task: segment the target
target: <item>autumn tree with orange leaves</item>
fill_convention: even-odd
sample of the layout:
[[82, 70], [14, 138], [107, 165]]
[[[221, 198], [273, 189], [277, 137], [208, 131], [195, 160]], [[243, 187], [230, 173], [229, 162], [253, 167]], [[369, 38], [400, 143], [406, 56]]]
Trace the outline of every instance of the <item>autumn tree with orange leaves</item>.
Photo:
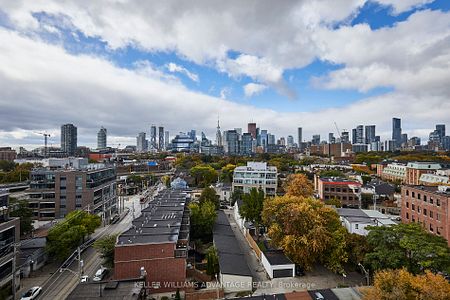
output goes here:
[[434, 274], [430, 271], [426, 271], [425, 274], [415, 276], [404, 269], [398, 269], [396, 270], [385, 270], [377, 272], [374, 279], [374, 286], [363, 292], [364, 295], [363, 300], [426, 300], [430, 299], [437, 300], [446, 300], [450, 299], [450, 284], [443, 276]]
[[288, 196], [304, 197], [305, 198], [313, 196], [314, 192], [314, 188], [313, 185], [309, 179], [303, 174], [292, 174], [287, 177], [287, 179], [285, 183], [284, 182], [283, 188]]
[[[262, 215], [264, 224], [268, 225], [268, 235], [272, 240], [272, 244], [276, 247], [282, 248], [287, 256], [297, 264], [301, 265], [304, 269], [310, 269], [315, 262], [321, 262], [328, 268], [333, 271], [339, 273], [343, 271], [343, 264], [349, 259], [346, 250], [346, 229], [341, 225], [338, 214], [331, 208], [325, 206], [318, 200], [287, 194], [281, 197], [269, 198], [265, 200]], [[305, 193], [306, 189], [302, 189], [301, 193]], [[303, 177], [297, 177], [302, 178], [297, 181], [302, 181]]]

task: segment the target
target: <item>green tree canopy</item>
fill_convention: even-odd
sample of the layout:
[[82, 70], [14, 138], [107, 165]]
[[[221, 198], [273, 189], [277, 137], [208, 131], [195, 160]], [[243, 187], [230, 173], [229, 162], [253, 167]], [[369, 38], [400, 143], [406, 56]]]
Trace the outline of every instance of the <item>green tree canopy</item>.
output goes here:
[[207, 274], [213, 276], [219, 273], [220, 272], [219, 267], [219, 259], [217, 251], [215, 247], [214, 246], [210, 246], [212, 247], [208, 248], [206, 256], [207, 263], [206, 272]]
[[108, 235], [94, 242], [93, 247], [98, 251], [99, 251], [104, 261], [104, 265], [111, 268], [114, 264], [114, 252], [116, 241], [118, 234], [114, 234], [112, 235]]
[[419, 224], [413, 222], [408, 224], [400, 224], [387, 227], [383, 226], [377, 227], [368, 227], [369, 231], [367, 238], [369, 244], [374, 250], [365, 255], [365, 262], [370, 265], [372, 270], [388, 269], [396, 269], [406, 267], [408, 271], [414, 274], [418, 274], [424, 270], [429, 269], [435, 272], [442, 271], [450, 273], [450, 251], [447, 242], [444, 238], [429, 233]]
[[33, 213], [31, 209], [29, 208], [28, 203], [26, 200], [16, 201], [12, 200], [12, 197], [10, 200], [10, 206], [13, 210], [10, 212], [10, 216], [13, 217], [19, 217], [20, 219], [20, 229], [21, 235], [23, 235], [31, 232], [33, 228], [32, 222]]
[[202, 204], [207, 201], [209, 201], [214, 204], [215, 208], [218, 209], [219, 209], [220, 205], [220, 202], [217, 194], [216, 193], [215, 189], [211, 187], [207, 187], [203, 189], [199, 199], [200, 204]]
[[222, 167], [221, 171], [220, 180], [223, 182], [227, 183], [231, 183], [233, 179], [233, 176], [234, 170], [236, 167], [236, 165], [232, 164], [227, 164], [226, 166]]
[[210, 201], [206, 201], [202, 203], [192, 203], [189, 205], [190, 211], [190, 216], [191, 224], [190, 229], [191, 239], [200, 239], [203, 241], [208, 242], [212, 240], [212, 234], [217, 214], [214, 203]]
[[101, 224], [101, 219], [99, 216], [91, 214], [85, 211], [76, 210], [68, 214], [64, 220], [52, 227], [49, 231], [47, 239], [47, 250], [50, 255], [62, 260], [68, 257], [78, 246], [82, 244], [86, 236], [93, 233]]
[[251, 188], [250, 193], [242, 194], [242, 205], [239, 209], [239, 214], [244, 218], [249, 221], [253, 222], [256, 228], [257, 236], [259, 240], [259, 226], [262, 221], [262, 212], [264, 203], [265, 195], [262, 189]]
[[191, 176], [193, 176], [195, 180], [195, 184], [196, 186], [205, 187], [209, 185], [217, 180], [218, 174], [216, 170], [210, 166], [208, 165], [198, 165], [191, 168], [190, 171]]

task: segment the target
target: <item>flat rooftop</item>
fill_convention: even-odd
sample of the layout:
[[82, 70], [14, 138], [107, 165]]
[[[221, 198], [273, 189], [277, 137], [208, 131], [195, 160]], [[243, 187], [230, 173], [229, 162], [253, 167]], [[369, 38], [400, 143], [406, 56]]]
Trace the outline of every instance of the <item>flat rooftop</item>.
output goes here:
[[187, 194], [182, 191], [169, 189], [161, 191], [150, 203], [149, 206], [141, 211], [141, 215], [133, 220], [130, 228], [119, 236], [117, 245], [143, 244], [176, 243], [181, 236], [186, 236], [182, 233], [190, 228], [183, 223], [190, 221], [184, 217], [187, 211], [186, 205], [188, 200]]
[[357, 181], [347, 179], [343, 178], [335, 177], [320, 177], [320, 180], [323, 182], [327, 183], [342, 184], [350, 184], [361, 185], [361, 183]]

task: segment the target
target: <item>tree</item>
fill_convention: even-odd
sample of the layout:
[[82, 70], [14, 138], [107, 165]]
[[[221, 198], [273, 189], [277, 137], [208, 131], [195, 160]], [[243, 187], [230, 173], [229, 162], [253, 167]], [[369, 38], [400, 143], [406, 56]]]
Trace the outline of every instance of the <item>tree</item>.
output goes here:
[[314, 263], [318, 261], [323, 263], [331, 270], [338, 272], [342, 271], [342, 266], [347, 260], [347, 254], [345, 250], [346, 244], [345, 236], [346, 232], [345, 228], [341, 226], [339, 217], [333, 209], [325, 206], [320, 201], [310, 198], [306, 198], [295, 196], [286, 195], [281, 197], [270, 198], [265, 201], [262, 215], [263, 221], [269, 228], [268, 233], [274, 245], [283, 249], [286, 254], [297, 264], [301, 265], [304, 269], [310, 269]]
[[217, 180], [218, 174], [216, 170], [210, 166], [206, 165], [198, 165], [191, 168], [190, 171], [191, 176], [193, 176], [195, 180], [195, 185], [198, 186], [205, 187]]
[[371, 248], [367, 240], [367, 236], [360, 235], [353, 233], [348, 233], [346, 237], [346, 249], [348, 254], [349, 262], [356, 266], [364, 261], [364, 258], [367, 253], [371, 251]]
[[322, 177], [345, 177], [344, 173], [342, 171], [336, 170], [324, 170], [319, 173], [319, 175]]
[[4, 171], [5, 172], [9, 172], [15, 169], [15, 163], [13, 161], [1, 160], [0, 161], [0, 170]]
[[227, 164], [226, 166], [222, 167], [221, 171], [220, 180], [223, 182], [227, 183], [231, 183], [233, 179], [233, 176], [234, 170], [236, 167], [236, 165], [232, 164]]
[[238, 189], [237, 189], [233, 191], [230, 198], [231, 202], [231, 205], [234, 206], [234, 205], [238, 200], [242, 199], [243, 193], [243, 191]]
[[337, 208], [341, 208], [342, 206], [342, 202], [338, 199], [334, 197], [328, 200], [326, 200], [323, 202], [327, 205], [331, 205], [336, 207]]
[[87, 212], [77, 210], [68, 214], [65, 219], [50, 229], [47, 238], [47, 250], [50, 256], [56, 257], [58, 259], [62, 260], [68, 257], [78, 246], [82, 244], [86, 236], [93, 233], [101, 224], [101, 219], [98, 215], [93, 215]]
[[20, 219], [20, 229], [21, 235], [23, 235], [31, 232], [33, 228], [33, 220], [32, 222], [33, 213], [31, 209], [29, 208], [28, 203], [26, 200], [22, 200], [15, 203], [15, 202], [12, 197], [10, 200], [11, 204], [10, 206], [14, 208], [13, 209], [10, 213], [11, 218], [12, 217], [19, 217]]
[[96, 250], [100, 252], [102, 257], [104, 261], [104, 265], [108, 267], [113, 267], [114, 263], [114, 252], [116, 241], [118, 234], [111, 234], [113, 235], [108, 235], [94, 242], [93, 246]]
[[220, 202], [217, 194], [216, 193], [215, 189], [210, 187], [207, 187], [203, 189], [201, 195], [199, 199], [200, 204], [205, 203], [203, 202], [209, 201], [213, 203], [216, 209], [219, 209], [220, 205]]
[[377, 272], [375, 275], [373, 288], [369, 288], [364, 294], [364, 300], [413, 300], [417, 299], [422, 300], [432, 299], [435, 300], [448, 300], [450, 297], [450, 284], [442, 275], [436, 275], [429, 271], [422, 275], [417, 275], [415, 276], [404, 269], [400, 269], [398, 270], [385, 270]]
[[219, 273], [219, 260], [217, 251], [215, 247], [214, 246], [210, 246], [212, 247], [208, 248], [206, 256], [207, 264], [206, 269], [206, 273], [211, 276], [214, 276]]
[[418, 223], [411, 223], [407, 224], [400, 224], [387, 227], [383, 226], [377, 227], [368, 227], [369, 231], [367, 238], [369, 245], [374, 249], [365, 256], [365, 262], [370, 265], [372, 270], [388, 269], [398, 269], [404, 267], [413, 274], [417, 274], [427, 269], [437, 272], [437, 271], [450, 272], [450, 250], [446, 240], [442, 237], [430, 234]]
[[210, 201], [206, 201], [200, 204], [198, 203], [192, 203], [189, 205], [190, 211], [190, 218], [191, 222], [190, 231], [192, 239], [200, 239], [203, 241], [208, 242], [212, 240], [212, 233], [215, 222], [217, 215], [214, 203]]
[[262, 217], [261, 216], [263, 208], [265, 196], [264, 191], [261, 189], [252, 188], [248, 194], [243, 194], [242, 199], [242, 205], [239, 209], [239, 214], [245, 219], [254, 223], [256, 230], [257, 239], [259, 240], [260, 231], [259, 233], [259, 227], [262, 221]]
[[292, 174], [288, 176], [286, 181], [283, 187], [286, 193], [286, 195], [290, 196], [303, 197], [309, 197], [313, 196], [314, 190], [312, 184], [304, 174]]
[[169, 188], [171, 183], [170, 178], [170, 176], [166, 175], [164, 175], [161, 179], [164, 185]]

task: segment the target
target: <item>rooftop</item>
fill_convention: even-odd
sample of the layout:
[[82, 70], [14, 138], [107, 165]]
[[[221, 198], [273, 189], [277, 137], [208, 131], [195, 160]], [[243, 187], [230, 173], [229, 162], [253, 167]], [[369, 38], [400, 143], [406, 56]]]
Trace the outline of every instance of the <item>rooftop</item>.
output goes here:
[[349, 185], [347, 184], [359, 185], [360, 187], [361, 183], [356, 181], [343, 178], [337, 177], [320, 177], [320, 180], [323, 182], [334, 184], [342, 184]]
[[288, 258], [287, 258], [283, 252], [284, 251], [278, 250], [272, 250], [268, 251], [264, 251], [264, 255], [267, 259], [271, 265], [290, 265], [295, 264]]
[[432, 193], [438, 195], [443, 195], [449, 197], [450, 197], [450, 186], [427, 186], [421, 185], [417, 186], [409, 185], [410, 186], [405, 186], [410, 189], [420, 190]]
[[121, 234], [118, 238], [118, 245], [141, 244], [168, 243], [176, 243], [182, 235], [180, 233], [187, 230], [183, 225], [187, 222], [184, 218], [187, 208], [186, 209], [187, 194], [179, 190], [162, 190], [149, 205], [149, 206], [141, 211], [141, 215], [132, 221], [131, 228]]

